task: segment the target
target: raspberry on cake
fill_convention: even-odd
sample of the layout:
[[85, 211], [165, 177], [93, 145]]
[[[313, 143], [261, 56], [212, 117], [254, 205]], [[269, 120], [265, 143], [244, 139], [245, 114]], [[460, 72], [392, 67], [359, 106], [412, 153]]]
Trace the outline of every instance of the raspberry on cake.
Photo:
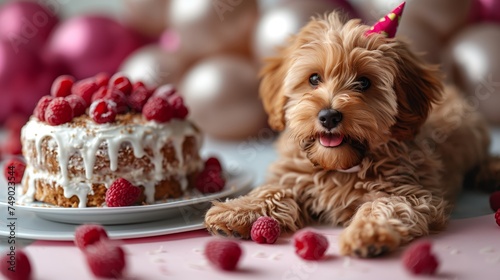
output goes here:
[[130, 206], [137, 200], [141, 193], [141, 191], [138, 187], [134, 186], [129, 182], [126, 179], [120, 178], [115, 180], [108, 189], [106, 193], [106, 206], [111, 207]]
[[[153, 203], [154, 201], [180, 197], [185, 192], [194, 186], [196, 176], [203, 168], [204, 164], [199, 155], [201, 144], [201, 135], [198, 129], [189, 121], [185, 119], [186, 110], [181, 98], [176, 99], [175, 107], [165, 98], [158, 97], [150, 98], [154, 93], [141, 94], [140, 98], [135, 94], [128, 78], [117, 74], [106, 82], [109, 76], [100, 75], [79, 81], [75, 81], [71, 89], [71, 95], [64, 97], [43, 97], [34, 114], [22, 130], [23, 153], [27, 163], [25, 174], [22, 182], [23, 194], [19, 202], [40, 201], [64, 207], [76, 207], [105, 206], [106, 192], [117, 179], [123, 178], [139, 189], [140, 193], [134, 204]], [[93, 95], [102, 90], [116, 93], [106, 95], [92, 103]], [[116, 111], [112, 105], [118, 102], [124, 107]], [[139, 83], [135, 89], [149, 90]]]
[[92, 95], [100, 88], [97, 83], [97, 79], [95, 78], [87, 78], [74, 83], [71, 89], [71, 93], [74, 95], [77, 95], [83, 98], [87, 104], [87, 106], [91, 104]]
[[75, 79], [71, 76], [67, 75], [63, 75], [56, 78], [56, 79], [53, 83], [51, 89], [51, 95], [54, 97], [65, 97], [71, 94], [71, 89], [73, 85]]

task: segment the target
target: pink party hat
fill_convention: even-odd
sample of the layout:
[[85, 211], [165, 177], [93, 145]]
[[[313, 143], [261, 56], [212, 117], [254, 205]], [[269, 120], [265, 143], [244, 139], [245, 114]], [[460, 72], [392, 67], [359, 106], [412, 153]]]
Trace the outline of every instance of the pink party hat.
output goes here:
[[406, 2], [404, 2], [401, 4], [391, 12], [382, 18], [369, 29], [364, 35], [368, 35], [374, 33], [378, 33], [384, 35], [388, 38], [392, 38], [395, 36]]

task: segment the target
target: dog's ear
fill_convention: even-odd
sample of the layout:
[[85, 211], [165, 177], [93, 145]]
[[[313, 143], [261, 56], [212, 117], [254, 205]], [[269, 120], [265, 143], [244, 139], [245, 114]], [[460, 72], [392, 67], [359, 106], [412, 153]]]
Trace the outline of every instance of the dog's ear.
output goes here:
[[282, 131], [285, 127], [285, 111], [284, 107], [287, 101], [284, 93], [283, 86], [286, 70], [284, 66], [284, 58], [283, 54], [284, 50], [281, 50], [277, 56], [266, 59], [265, 64], [260, 73], [261, 78], [262, 78], [259, 89], [264, 108], [268, 115], [268, 122], [271, 128], [276, 131]]
[[410, 50], [408, 44], [399, 40], [394, 47], [397, 65], [397, 72], [395, 80], [395, 91], [397, 96], [398, 112], [395, 125], [391, 129], [392, 136], [399, 140], [409, 140], [413, 139], [427, 118], [433, 103], [438, 102], [441, 98], [443, 89], [442, 78], [438, 66], [426, 64]]

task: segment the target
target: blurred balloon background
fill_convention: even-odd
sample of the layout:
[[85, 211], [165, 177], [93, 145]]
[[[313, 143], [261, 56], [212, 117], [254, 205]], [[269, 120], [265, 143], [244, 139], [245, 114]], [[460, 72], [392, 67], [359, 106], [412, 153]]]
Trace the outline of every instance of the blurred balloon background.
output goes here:
[[[44, 0], [40, 1], [3, 1], [0, 7], [0, 122], [7, 126], [8, 118], [24, 119], [31, 114], [38, 98], [49, 93], [51, 81], [59, 74], [70, 74], [80, 79], [102, 72], [112, 73], [122, 71], [134, 80], [143, 80], [150, 86], [172, 83], [179, 88], [191, 110], [191, 119], [210, 136], [223, 139], [244, 139], [257, 135], [258, 131], [266, 127], [266, 117], [258, 97], [258, 70], [264, 57], [273, 55], [276, 47], [285, 43], [287, 37], [296, 32], [314, 15], [326, 13], [336, 9], [344, 11], [349, 18], [358, 17], [370, 25], [398, 5], [401, 0], [128, 0], [88, 1], [66, 0]], [[407, 37], [415, 51], [422, 52], [428, 62], [441, 64], [448, 81], [459, 86], [478, 110], [482, 111], [491, 123], [500, 124], [500, 6], [500, 0], [408, 0], [399, 31], [398, 37]]]
[[[442, 65], [442, 68], [448, 82], [458, 85], [467, 97], [469, 104], [473, 105], [474, 109], [480, 110], [492, 124], [500, 126], [500, 0], [408, 0], [397, 36], [407, 38], [415, 51], [423, 53], [425, 59], [429, 62]], [[358, 9], [367, 22], [371, 22], [388, 12], [401, 1], [397, 0], [356, 0], [351, 2]]]

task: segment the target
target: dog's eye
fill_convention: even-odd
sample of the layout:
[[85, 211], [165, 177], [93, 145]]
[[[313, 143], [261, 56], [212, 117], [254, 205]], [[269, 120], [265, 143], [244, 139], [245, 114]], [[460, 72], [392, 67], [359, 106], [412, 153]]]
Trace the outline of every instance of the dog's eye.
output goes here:
[[312, 74], [309, 78], [309, 82], [311, 86], [316, 87], [318, 86], [321, 81], [321, 76], [320, 78], [319, 74], [316, 73]]
[[363, 92], [369, 89], [371, 85], [371, 81], [366, 77], [361, 77], [357, 79], [356, 84], [356, 90]]

